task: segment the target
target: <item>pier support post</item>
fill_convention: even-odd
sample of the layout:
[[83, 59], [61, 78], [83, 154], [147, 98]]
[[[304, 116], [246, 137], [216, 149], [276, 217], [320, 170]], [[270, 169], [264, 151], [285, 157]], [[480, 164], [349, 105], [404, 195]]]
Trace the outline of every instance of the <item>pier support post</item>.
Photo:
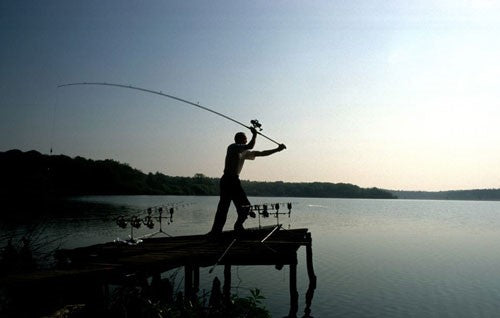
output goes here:
[[288, 316], [289, 318], [293, 318], [297, 317], [298, 307], [298, 301], [297, 280], [297, 264], [296, 262], [294, 263], [289, 265], [290, 271], [290, 279], [289, 283], [290, 297], [290, 311]]
[[309, 281], [309, 285], [308, 289], [306, 293], [306, 306], [304, 310], [304, 317], [310, 317], [311, 311], [311, 305], [314, 294], [316, 287], [317, 280], [316, 276], [314, 272], [313, 264], [312, 247], [312, 242], [311, 233], [307, 232], [306, 235], [306, 239], [308, 243], [306, 246], [306, 260], [307, 270]]
[[185, 294], [185, 299], [188, 300], [192, 299], [193, 291], [193, 269], [190, 265], [186, 265], [185, 268], [185, 276], [184, 278], [185, 286], [184, 290]]
[[199, 290], [200, 280], [200, 267], [198, 266], [194, 266], [193, 273], [193, 294], [194, 296], [198, 294]]
[[231, 296], [230, 292], [231, 288], [231, 265], [227, 264], [224, 267], [224, 278], [223, 293], [223, 297], [225, 301], [229, 301]]

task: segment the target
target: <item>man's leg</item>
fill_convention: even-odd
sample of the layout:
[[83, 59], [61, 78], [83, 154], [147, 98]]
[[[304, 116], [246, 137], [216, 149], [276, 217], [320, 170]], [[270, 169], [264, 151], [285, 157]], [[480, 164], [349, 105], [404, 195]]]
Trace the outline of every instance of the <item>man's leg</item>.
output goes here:
[[223, 176], [220, 181], [220, 198], [215, 216], [213, 225], [212, 229], [210, 233], [213, 234], [217, 234], [221, 233], [226, 222], [227, 216], [231, 201], [231, 185], [229, 181]]
[[250, 208], [250, 203], [244, 191], [241, 186], [241, 184], [238, 179], [238, 183], [235, 186], [235, 192], [233, 198], [233, 200], [237, 210], [238, 216], [234, 226], [234, 230], [239, 231], [244, 231], [243, 223], [247, 219]]

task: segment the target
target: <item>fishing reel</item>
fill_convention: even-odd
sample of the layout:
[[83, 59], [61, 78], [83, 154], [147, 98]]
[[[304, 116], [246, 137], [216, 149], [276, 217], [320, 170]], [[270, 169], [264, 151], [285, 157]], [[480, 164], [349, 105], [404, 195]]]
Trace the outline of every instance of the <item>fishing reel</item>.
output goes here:
[[153, 229], [154, 227], [154, 221], [152, 215], [152, 209], [148, 208], [147, 213], [148, 213], [147, 216], [144, 217], [143, 220], [142, 219], [144, 225], [150, 229]]
[[257, 119], [253, 119], [255, 120], [251, 120], [250, 122], [253, 128], [257, 130], [261, 131], [263, 130], [262, 125]]
[[132, 216], [130, 220], [130, 224], [132, 227], [137, 229], [141, 227], [142, 223], [142, 221], [140, 217], [136, 216]]
[[[158, 218], [157, 218], [161, 225], [162, 218], [167, 220], [167, 225], [168, 225], [174, 222], [173, 221], [174, 208], [172, 205], [171, 207], [163, 209], [163, 207], [160, 207], [157, 209], [159, 214]], [[163, 213], [166, 212], [170, 214], [167, 216], [163, 216]]]
[[116, 218], [116, 223], [119, 227], [123, 229], [127, 227], [128, 223], [125, 219], [124, 216], [120, 216]]

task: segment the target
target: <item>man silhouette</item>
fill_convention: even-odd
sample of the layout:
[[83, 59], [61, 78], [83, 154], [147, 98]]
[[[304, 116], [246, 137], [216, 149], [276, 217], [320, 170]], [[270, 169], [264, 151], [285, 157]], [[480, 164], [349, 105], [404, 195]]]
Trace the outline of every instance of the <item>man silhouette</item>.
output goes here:
[[257, 132], [254, 128], [250, 128], [252, 135], [251, 141], [247, 143], [247, 138], [244, 132], [237, 132], [234, 138], [235, 143], [228, 146], [225, 161], [225, 166], [223, 175], [220, 180], [220, 198], [215, 216], [214, 221], [210, 235], [216, 235], [221, 233], [226, 221], [231, 201], [233, 201], [237, 211], [238, 215], [237, 219], [234, 225], [234, 230], [240, 232], [244, 230], [243, 224], [248, 216], [250, 203], [240, 183], [239, 175], [242, 169], [245, 160], [254, 160], [256, 157], [267, 156], [286, 149], [285, 144], [280, 144], [277, 148], [263, 151], [252, 151], [255, 144]]

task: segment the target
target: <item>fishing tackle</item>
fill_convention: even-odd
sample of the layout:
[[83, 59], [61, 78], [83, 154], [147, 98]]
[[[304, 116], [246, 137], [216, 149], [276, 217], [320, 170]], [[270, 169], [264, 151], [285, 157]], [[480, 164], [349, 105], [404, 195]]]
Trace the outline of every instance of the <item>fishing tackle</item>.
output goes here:
[[125, 218], [125, 216], [120, 216], [116, 218], [116, 223], [119, 227], [124, 229], [125, 228], [129, 225], [130, 225], [130, 232], [129, 239], [127, 240], [123, 240], [119, 238], [116, 239], [115, 242], [124, 243], [131, 245], [135, 245], [140, 243], [143, 241], [142, 240], [134, 238], [134, 228], [136, 229], [140, 228], [143, 221], [140, 217], [136, 216], [132, 216], [129, 218]]
[[167, 225], [173, 224], [173, 218], [174, 210], [180, 206], [178, 205], [172, 205], [170, 206], [162, 206], [154, 208], [154, 209], [158, 214], [157, 218], [152, 216], [153, 208], [148, 208], [148, 216], [145, 218], [150, 218], [149, 221], [153, 226], [149, 228], [152, 229], [154, 225], [154, 219], [158, 222], [160, 228], [156, 232], [147, 234], [140, 238], [149, 238], [154, 236], [158, 234], [163, 234], [170, 237], [172, 236], [162, 229], [162, 222], [165, 218], [167, 221]]
[[[273, 215], [277, 220], [277, 225], [279, 225], [279, 215], [287, 215], [290, 219], [292, 207], [292, 202], [286, 203], [276, 203], [268, 204], [266, 203], [258, 205], [243, 206], [249, 208], [251, 214], [252, 213], [258, 215], [259, 228], [261, 228], [260, 218], [267, 218]], [[288, 212], [280, 212], [280, 207], [286, 207], [288, 210]]]
[[[153, 207], [146, 208], [146, 216], [142, 217], [135, 215], [129, 217], [124, 215], [118, 216], [115, 220], [116, 224], [121, 228], [124, 229], [130, 226], [130, 232], [129, 239], [125, 240], [118, 238], [114, 242], [125, 243], [131, 245], [135, 245], [141, 243], [143, 238], [148, 238], [161, 233], [167, 236], [172, 236], [162, 229], [162, 221], [166, 219], [168, 225], [173, 223], [173, 218], [174, 210], [188, 205], [190, 204], [175, 204], [169, 204], [165, 206]], [[138, 238], [139, 239], [134, 238], [134, 229], [139, 229], [143, 225], [150, 229], [155, 228], [155, 222], [158, 222], [160, 229], [153, 233], [147, 234]], [[156, 212], [159, 216], [153, 216]]]
[[59, 85], [58, 88], [62, 87], [80, 85], [93, 85], [108, 86], [124, 88], [130, 89], [137, 90], [158, 95], [173, 99], [196, 107], [210, 112], [229, 120], [242, 126], [248, 129], [254, 129], [258, 134], [272, 142], [278, 145], [282, 145], [280, 143], [261, 133], [262, 129], [262, 125], [259, 121], [255, 119], [250, 122], [252, 126], [248, 126], [228, 116], [201, 105], [187, 100], [157, 91], [152, 90], [129, 85], [116, 84], [112, 83], [96, 82], [78, 82], [76, 83], [70, 83]]

